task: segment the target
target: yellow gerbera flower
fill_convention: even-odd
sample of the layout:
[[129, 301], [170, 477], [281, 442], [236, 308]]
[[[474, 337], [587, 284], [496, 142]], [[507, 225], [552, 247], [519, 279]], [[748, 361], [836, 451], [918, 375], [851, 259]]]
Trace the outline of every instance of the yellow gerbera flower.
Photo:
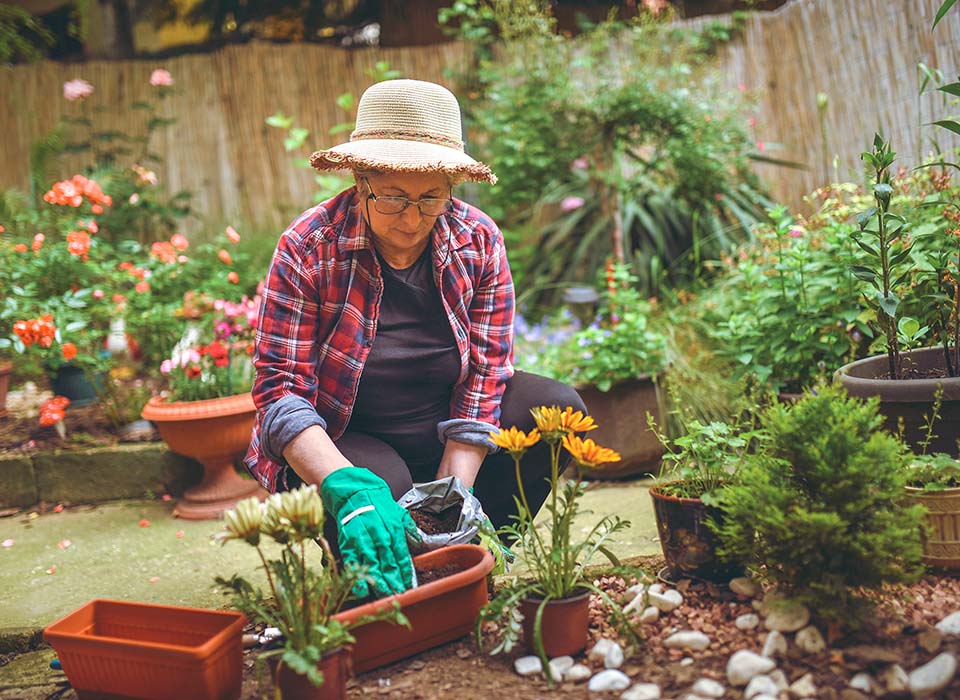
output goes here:
[[509, 452], [514, 459], [520, 459], [526, 451], [540, 440], [540, 434], [536, 428], [527, 433], [514, 427], [507, 429], [501, 429], [497, 432], [491, 431], [491, 439], [498, 446]]
[[585, 415], [580, 411], [573, 411], [572, 407], [567, 406], [559, 416], [559, 421], [561, 428], [571, 432], [585, 432], [599, 428], [598, 427], [591, 416]]
[[584, 416], [583, 412], [574, 410], [569, 406], [562, 411], [558, 406], [541, 406], [531, 409], [538, 428], [544, 439], [552, 444], [558, 442], [565, 436], [574, 432], [582, 432], [592, 430], [598, 427], [590, 416]]
[[563, 438], [562, 444], [581, 468], [592, 469], [599, 469], [605, 464], [620, 461], [622, 455], [611, 449], [600, 446], [590, 439], [583, 439], [575, 435], [568, 435]]

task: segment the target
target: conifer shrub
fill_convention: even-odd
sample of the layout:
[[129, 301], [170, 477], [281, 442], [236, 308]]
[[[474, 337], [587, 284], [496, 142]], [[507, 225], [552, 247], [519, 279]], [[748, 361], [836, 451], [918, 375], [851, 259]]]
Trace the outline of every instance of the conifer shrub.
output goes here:
[[723, 490], [725, 513], [722, 525], [717, 527], [723, 556], [745, 562], [780, 590], [811, 606], [816, 615], [853, 626], [870, 609], [868, 590], [887, 582], [914, 582], [920, 574], [922, 508], [905, 504], [904, 487], [907, 478], [905, 452], [897, 438], [881, 430], [877, 399], [864, 402], [847, 396], [841, 387], [821, 385], [793, 405], [774, 404], [760, 416], [770, 439], [741, 466], [741, 480]]

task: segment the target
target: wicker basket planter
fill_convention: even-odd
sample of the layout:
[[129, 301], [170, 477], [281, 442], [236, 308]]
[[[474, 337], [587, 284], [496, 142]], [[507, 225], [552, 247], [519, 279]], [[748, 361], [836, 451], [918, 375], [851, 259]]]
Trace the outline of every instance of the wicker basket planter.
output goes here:
[[952, 570], [960, 570], [960, 488], [952, 488], [939, 491], [931, 491], [907, 486], [907, 494], [928, 509], [923, 521], [927, 527], [924, 535], [922, 560], [925, 565], [934, 568]]

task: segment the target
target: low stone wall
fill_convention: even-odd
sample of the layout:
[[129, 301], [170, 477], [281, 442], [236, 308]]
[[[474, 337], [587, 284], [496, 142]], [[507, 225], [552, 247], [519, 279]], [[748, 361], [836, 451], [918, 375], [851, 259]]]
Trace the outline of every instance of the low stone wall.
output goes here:
[[202, 476], [202, 466], [196, 461], [171, 452], [163, 442], [155, 443], [120, 445], [114, 447], [15, 454], [0, 454], [0, 507], [27, 507], [39, 502], [79, 504], [148, 496], [166, 493], [178, 496], [188, 487], [199, 482]]

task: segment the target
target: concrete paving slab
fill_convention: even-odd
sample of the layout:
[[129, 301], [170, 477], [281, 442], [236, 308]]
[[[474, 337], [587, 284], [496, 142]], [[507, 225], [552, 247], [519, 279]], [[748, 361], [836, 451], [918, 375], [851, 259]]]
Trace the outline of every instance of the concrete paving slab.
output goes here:
[[[224, 607], [228, 601], [213, 587], [214, 576], [239, 573], [262, 587], [266, 584], [255, 549], [239, 542], [215, 543], [211, 536], [222, 529], [222, 521], [187, 521], [172, 517], [173, 502], [139, 500], [71, 508], [58, 513], [31, 516], [27, 511], [0, 520], [0, 544], [12, 542], [12, 546], [0, 546], [0, 636], [45, 627], [93, 598], [109, 598], [199, 607]], [[660, 552], [648, 489], [650, 481], [592, 482], [582, 500], [583, 511], [574, 525], [574, 531], [582, 533], [601, 516], [615, 513], [632, 522], [632, 527], [610, 545], [620, 558]]]

